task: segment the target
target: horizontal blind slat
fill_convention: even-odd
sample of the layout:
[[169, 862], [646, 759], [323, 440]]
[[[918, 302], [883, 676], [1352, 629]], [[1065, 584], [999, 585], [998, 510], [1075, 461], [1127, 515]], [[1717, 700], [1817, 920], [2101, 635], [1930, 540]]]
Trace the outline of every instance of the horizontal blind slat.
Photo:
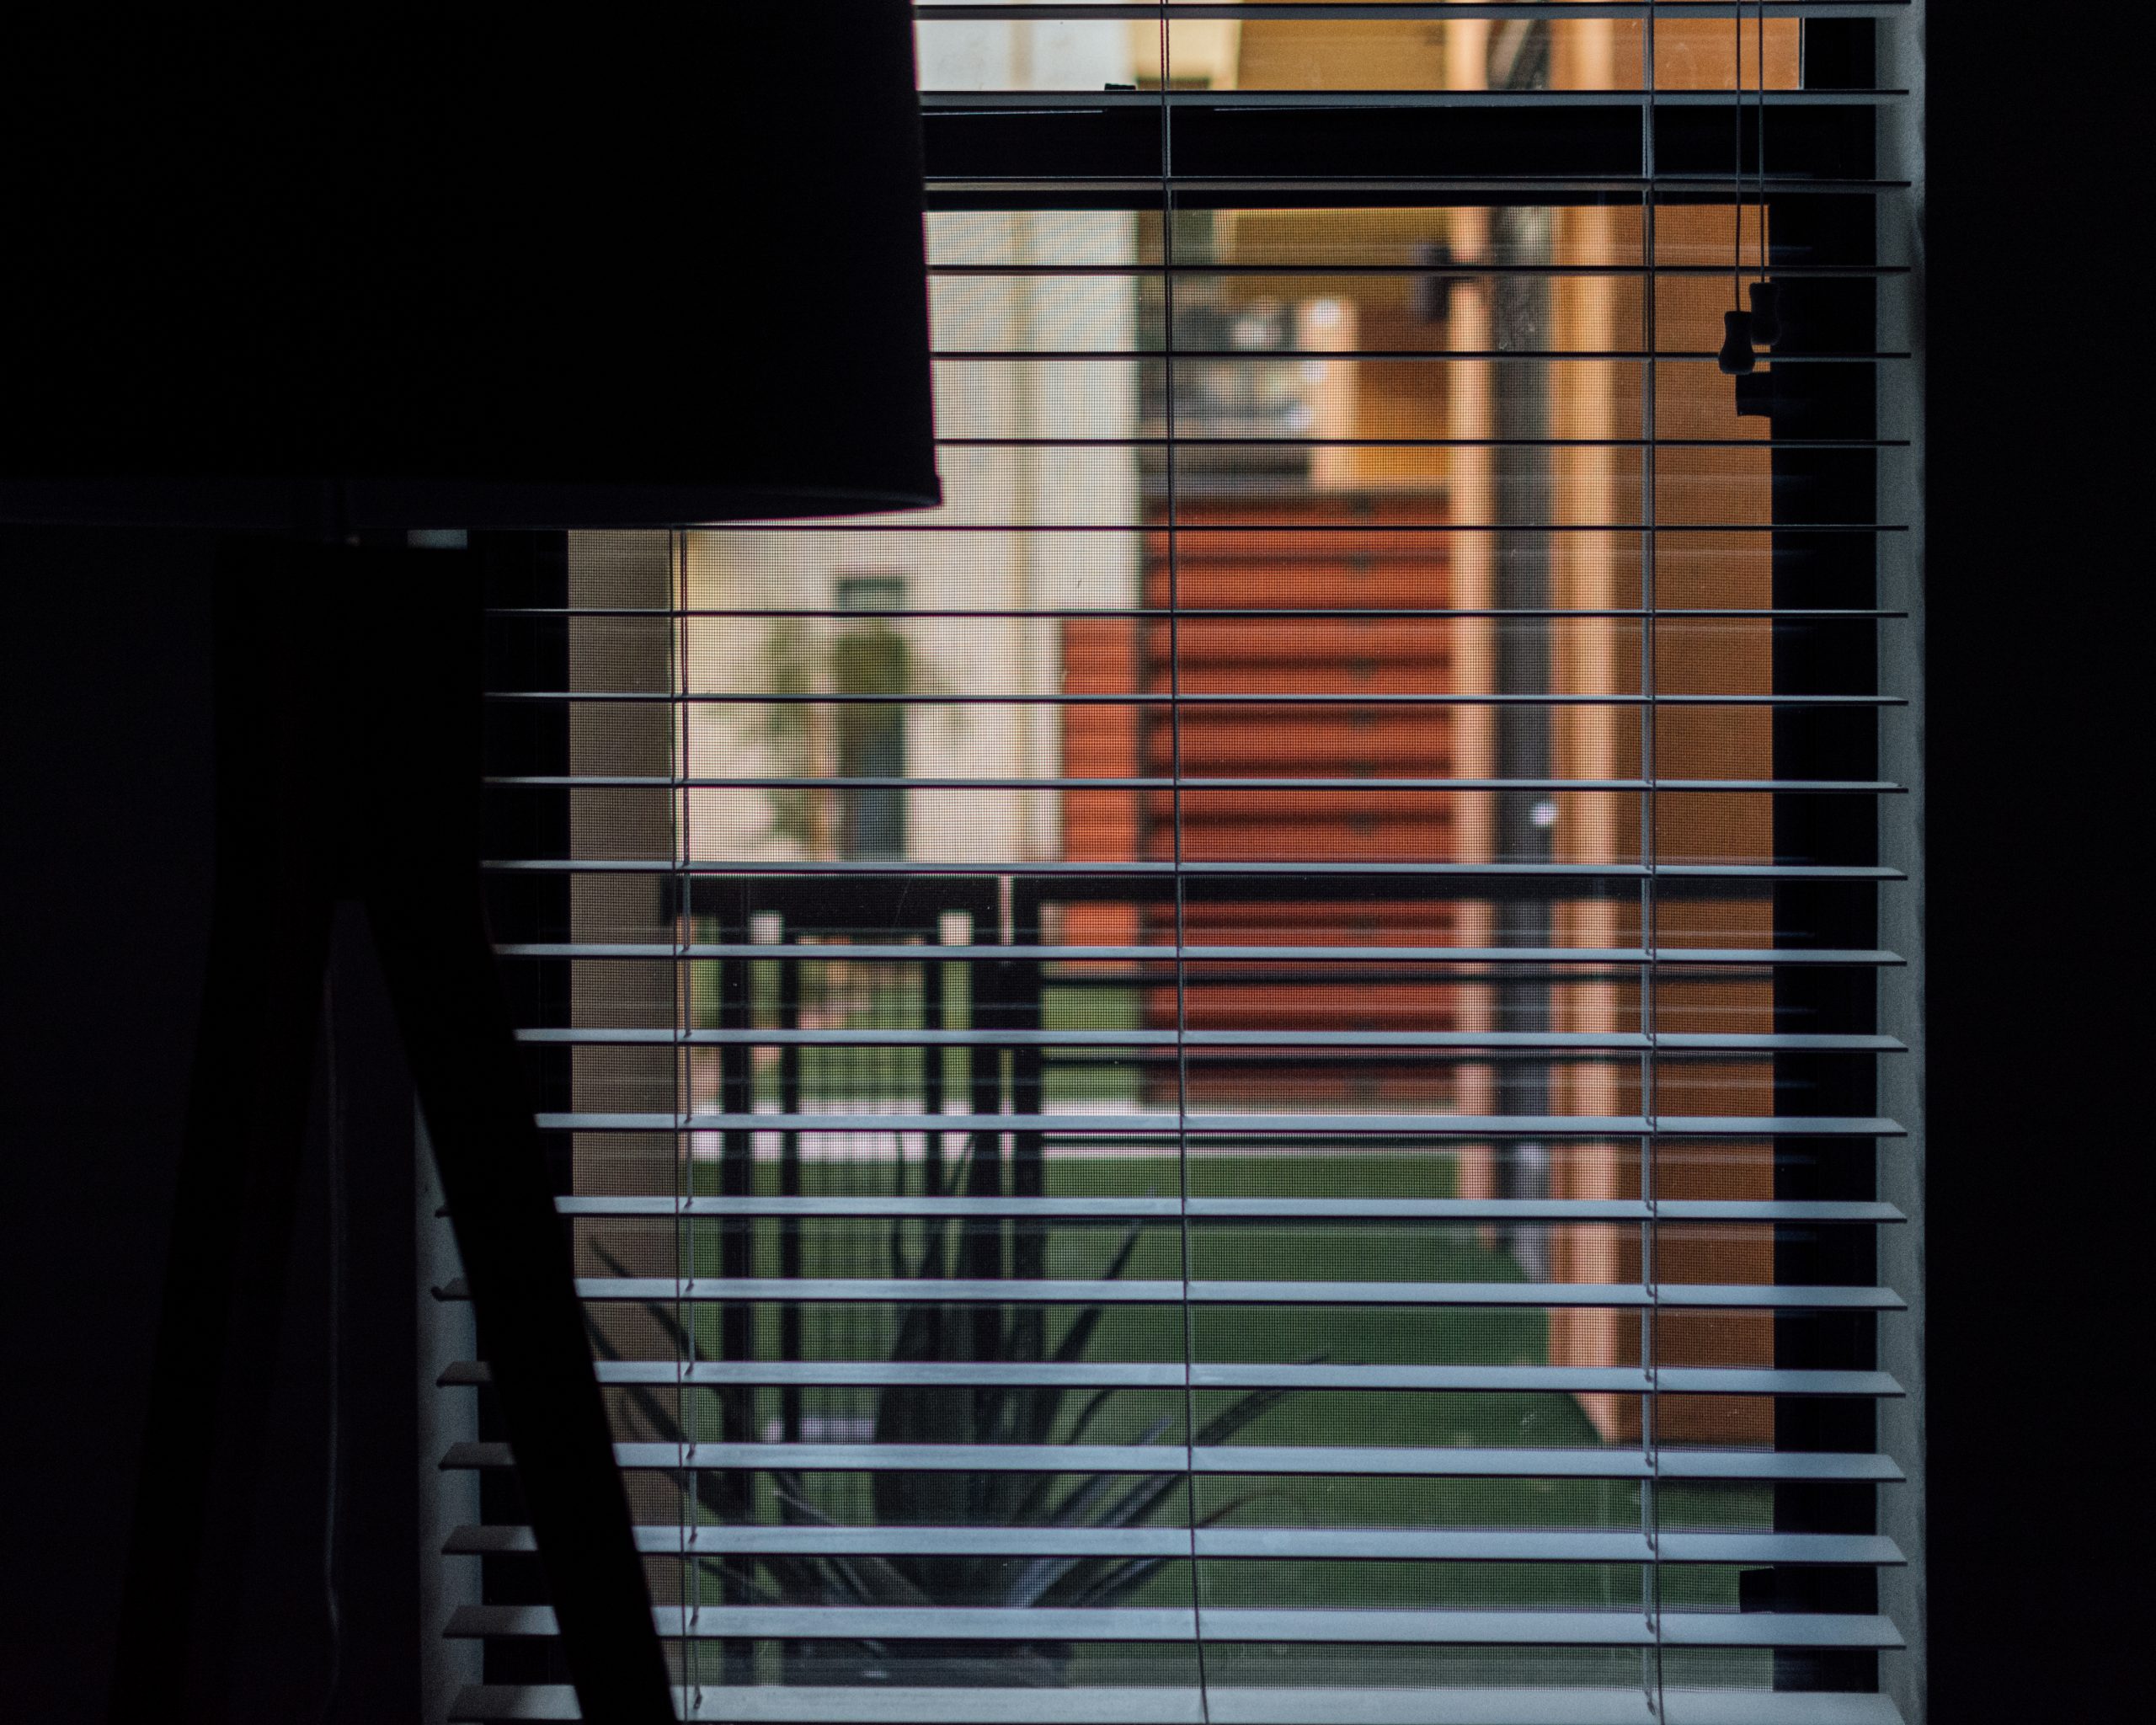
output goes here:
[[[634, 1469], [859, 1471], [926, 1470], [1143, 1475], [1193, 1471], [1207, 1476], [1619, 1479], [1837, 1482], [1878, 1484], [1900, 1482], [1903, 1472], [1891, 1459], [1876, 1454], [1759, 1450], [1664, 1450], [1653, 1465], [1639, 1451], [1588, 1449], [1354, 1448], [1321, 1445], [1197, 1447], [1139, 1445], [844, 1444], [795, 1443], [616, 1443], [618, 1465]], [[506, 1444], [467, 1440], [449, 1445], [439, 1466], [454, 1471], [511, 1466], [514, 1460]]]
[[[1663, 1393], [1894, 1397], [1904, 1393], [1897, 1379], [1883, 1372], [1733, 1367], [1627, 1367], [1206, 1363], [1024, 1363], [939, 1361], [729, 1361], [600, 1360], [594, 1366], [600, 1384], [851, 1387], [987, 1386], [1181, 1389], [1283, 1389], [1647, 1394], [1657, 1388]], [[489, 1382], [483, 1361], [454, 1361], [436, 1379], [441, 1387]]]
[[1554, 890], [1604, 883], [1625, 883], [1634, 889], [1650, 879], [1668, 887], [1726, 883], [1753, 889], [1782, 882], [1893, 883], [1907, 879], [1898, 869], [1851, 865], [1687, 864], [1682, 865], [1464, 863], [1269, 862], [1190, 862], [1178, 868], [1168, 862], [1017, 862], [990, 864], [957, 861], [926, 861], [907, 864], [847, 861], [692, 860], [685, 864], [652, 858], [490, 858], [481, 864], [485, 872], [503, 874], [571, 875], [652, 875], [713, 879], [1172, 879], [1179, 873], [1188, 879], [1225, 882], [1326, 881], [1337, 883], [1381, 882], [1396, 892], [1404, 883], [1466, 880], [1532, 884]]
[[1874, 1117], [1753, 1116], [1644, 1117], [1634, 1116], [1401, 1114], [1167, 1114], [1134, 1112], [1088, 1114], [1075, 1110], [1059, 1114], [756, 1113], [739, 1114], [542, 1114], [536, 1119], [544, 1130], [587, 1132], [785, 1130], [859, 1133], [993, 1132], [1038, 1131], [1074, 1134], [1321, 1137], [1414, 1135], [1476, 1138], [1495, 1136], [1610, 1138], [1654, 1134], [1666, 1137], [1899, 1137], [1906, 1131], [1897, 1121]]
[[[1326, 22], [1593, 19], [1639, 21], [1650, 16], [1648, 0], [1165, 0], [1166, 15], [1174, 21], [1241, 20]], [[1163, 13], [1164, 0], [1033, 0], [1027, 16], [1052, 21], [1118, 20], [1156, 24]], [[1908, 11], [1911, 0], [1764, 0], [1764, 15], [1770, 19], [1820, 18], [1843, 19], [1890, 19]], [[912, 11], [917, 21], [1009, 21], [1011, 0], [915, 0]], [[1726, 21], [1730, 16], [1730, 0], [1657, 0], [1657, 14], [1665, 21]], [[1760, 3], [1749, 0], [1748, 13]]]
[[[576, 1293], [585, 1301], [670, 1302], [744, 1301], [963, 1304], [1195, 1305], [1496, 1306], [1874, 1311], [1900, 1311], [1906, 1303], [1889, 1288], [1774, 1284], [1342, 1282], [1316, 1281], [1156, 1281], [1092, 1279], [1060, 1280], [770, 1277], [579, 1278]], [[469, 1286], [459, 1277], [435, 1290], [444, 1300], [469, 1300]]]
[[[1125, 1686], [1060, 1689], [838, 1688], [772, 1685], [695, 1690], [680, 1716], [686, 1720], [739, 1722], [739, 1725], [1904, 1725], [1891, 1700], [1882, 1695], [1670, 1690], [1657, 1716], [1639, 1688], [1327, 1688], [1299, 1685], [1257, 1689], [1214, 1685], [1205, 1690]], [[467, 1685], [454, 1699], [450, 1717], [457, 1722], [568, 1721], [579, 1718], [574, 1690], [564, 1685]]]
[[[1708, 1648], [1886, 1648], [1901, 1645], [1899, 1634], [1884, 1617], [1828, 1614], [1663, 1611], [1657, 1629], [1643, 1616], [1620, 1611], [1312, 1609], [1118, 1607], [655, 1606], [655, 1625], [668, 1637], [905, 1641], [1188, 1642], [1201, 1635], [1206, 1641], [1318, 1645], [1396, 1644], [1626, 1648], [1663, 1645]], [[454, 1610], [446, 1632], [453, 1638], [555, 1636], [557, 1630], [550, 1606], [462, 1606]]]
[[850, 789], [1084, 791], [1119, 790], [1257, 791], [1316, 791], [1376, 794], [1404, 792], [1544, 789], [1573, 792], [1641, 792], [1652, 782], [1661, 790], [1700, 793], [1726, 792], [1756, 794], [1810, 793], [1883, 793], [1903, 792], [1906, 787], [1881, 781], [1661, 780], [1601, 778], [1383, 777], [953, 777], [925, 775], [871, 777], [854, 776], [735, 777], [583, 774], [504, 776], [486, 781], [495, 788], [634, 789]]
[[[1259, 1222], [1275, 1220], [1608, 1222], [1646, 1221], [1888, 1225], [1907, 1221], [1906, 1215], [1891, 1204], [1822, 1200], [1662, 1199], [1652, 1207], [1643, 1201], [1620, 1199], [1386, 1198], [1191, 1198], [1187, 1210], [1194, 1220]], [[1101, 1197], [901, 1197], [862, 1194], [786, 1198], [650, 1195], [585, 1195], [558, 1197], [557, 1212], [568, 1216], [761, 1216], [990, 1217], [1086, 1220], [1175, 1220], [1184, 1212], [1177, 1199], [1153, 1196]]]
[[[1103, 692], [979, 692], [903, 695], [829, 691], [808, 692], [709, 690], [670, 694], [643, 690], [594, 688], [574, 692], [487, 691], [485, 699], [499, 703], [670, 706], [868, 707], [878, 709], [995, 707], [1171, 708], [1193, 710], [1247, 708], [1657, 708], [1885, 709], [1906, 706], [1905, 697], [1889, 695], [1790, 692], [1763, 693], [1500, 692], [1374, 690], [1365, 692], [1246, 690], [1191, 692], [1172, 696], [1133, 690]], [[1618, 523], [1577, 531], [1636, 531], [1637, 523]], [[934, 873], [934, 862], [921, 858], [913, 867]], [[695, 871], [718, 867], [691, 860], [686, 866]], [[996, 865], [1000, 872], [1026, 872], [1008, 862]], [[686, 865], [670, 860], [664, 866], [672, 871]], [[1689, 865], [1663, 864], [1669, 870]]]
[[[643, 1526], [636, 1530], [640, 1550], [655, 1556], [731, 1554], [1036, 1557], [1043, 1555], [1278, 1560], [1346, 1559], [1644, 1565], [1653, 1558], [1683, 1564], [1791, 1564], [1866, 1567], [1898, 1566], [1907, 1559], [1891, 1539], [1854, 1535], [1662, 1533], [1652, 1548], [1640, 1530], [1608, 1532], [1388, 1528], [1152, 1527], [1105, 1529], [1035, 1527]], [[456, 1555], [506, 1555], [536, 1552], [529, 1527], [490, 1525], [454, 1529], [442, 1549]]]

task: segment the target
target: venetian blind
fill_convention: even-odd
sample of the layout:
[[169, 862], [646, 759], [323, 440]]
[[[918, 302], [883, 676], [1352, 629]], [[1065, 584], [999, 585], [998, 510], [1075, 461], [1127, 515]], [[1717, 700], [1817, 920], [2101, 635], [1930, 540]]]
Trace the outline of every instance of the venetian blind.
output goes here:
[[[1879, 1011], [1882, 907], [1909, 887], [1881, 848], [1911, 574], [1893, 403], [1907, 377], [1879, 139], [1901, 97], [1877, 75], [1894, 3], [1467, 4], [919, 5], [943, 508], [927, 515], [495, 545], [497, 913], [544, 1081], [558, 1185], [683, 1717], [767, 1721], [1890, 1722], [1901, 1632], [1880, 1602], [1900, 1466], [1881, 1443], [1881, 1359], [1913, 1293], [1878, 1274], [1904, 1134], [1876, 1099], [1901, 1044]], [[480, 1422], [445, 1461], [480, 1477], [449, 1635], [478, 1645], [454, 1718], [574, 1717], [477, 1360], [444, 1375]], [[1725, 315], [1769, 280], [1780, 328], [1741, 378], [1717, 366]]]

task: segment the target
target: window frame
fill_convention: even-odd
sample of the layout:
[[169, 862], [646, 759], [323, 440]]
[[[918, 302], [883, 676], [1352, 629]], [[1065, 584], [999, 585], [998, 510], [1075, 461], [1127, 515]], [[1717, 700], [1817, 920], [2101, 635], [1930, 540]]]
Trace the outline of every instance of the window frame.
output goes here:
[[[946, 186], [940, 207], [1010, 207], [1010, 192], [990, 182], [1031, 176], [1050, 180], [1128, 168], [1141, 152], [1157, 158], [1157, 99], [1089, 107], [1079, 97], [1065, 105], [1059, 98], [1023, 116], [1002, 108], [954, 102], [930, 107], [925, 120], [931, 180], [972, 179], [974, 190]], [[1538, 162], [1550, 173], [1607, 171], [1613, 143], [1636, 152], [1640, 137], [1640, 103], [1629, 98], [1529, 115], [1485, 108], [1445, 114], [1429, 149], [1462, 161]], [[1239, 147], [1251, 151], [1258, 162], [1327, 153], [1348, 168], [1386, 142], [1372, 126], [1383, 112], [1348, 107], [1333, 113], [1320, 109], [1280, 110], [1238, 116]], [[1845, 630], [1839, 638], [1778, 620], [1774, 627], [1774, 688], [1829, 687], [1865, 693], [1878, 688], [1879, 663], [1869, 630]], [[1785, 598], [1782, 575], [1787, 537], [1810, 525], [1864, 520], [1872, 504], [1856, 512], [1847, 480], [1838, 483], [1808, 453], [1777, 446], [1774, 458], [1776, 603], [1821, 603], [1815, 586], [1806, 590], [1810, 596]], [[1838, 179], [1868, 179], [1872, 170], [1870, 107], [1800, 110], [1796, 125], [1782, 129], [1777, 141], [1778, 173], [1785, 153]], [[1650, 119], [1657, 156], [1664, 173], [1726, 171], [1729, 106], [1664, 109]], [[1847, 1231], [1864, 1236], [1861, 1245], [1812, 1231], [1777, 1230], [1776, 1280], [1796, 1283], [1870, 1280], [1875, 1270], [1869, 1227]], [[1871, 1097], [1855, 1098], [1846, 1072], [1822, 1088], [1817, 1063], [1785, 1057], [1777, 1060], [1778, 1113], [1871, 1113]], [[1861, 948], [1881, 944], [1868, 905], [1861, 913], [1796, 888], [1778, 890], [1777, 928], [1784, 924], [1783, 894], [1787, 894], [1788, 921], [1805, 918], [1822, 934], [1816, 944]], [[1847, 823], [1837, 827], [1819, 798], [1784, 794], [1774, 799], [1777, 857], [1812, 854], [1817, 846], [1849, 841]], [[1844, 88], [1868, 88], [1870, 68], [1856, 45], [1869, 39], [1869, 23], [1828, 21], [1817, 45], [1807, 42], [1806, 72], [1846, 80]], [[1847, 1336], [1805, 1317], [1777, 1319], [1777, 1361], [1786, 1347], [1794, 1363], [1818, 1366], [1870, 1366]], [[1860, 1182], [1823, 1173], [1809, 1146], [1791, 1140], [1791, 1154], [1778, 1155], [1775, 1197], [1874, 1196], [1868, 1166]], [[1776, 1573], [1772, 1589], [1778, 1600], [1825, 1605], [1843, 1610], [1871, 1609], [1859, 1595], [1866, 1591], [1874, 1573], [1838, 1577], [1792, 1570]], [[1845, 1501], [1832, 1501], [1834, 1493], [1777, 1489], [1776, 1527], [1783, 1530], [1853, 1530]], [[1802, 777], [1854, 778], [1879, 777], [1881, 726], [1873, 735], [1811, 750]], [[1876, 427], [1877, 406], [1865, 400], [1873, 382], [1869, 366], [1817, 367], [1811, 411], [1836, 414], [1871, 408]], [[1846, 1661], [1877, 1663], [1876, 1654], [1844, 1655], [1844, 1667], [1829, 1673], [1815, 1656], [1777, 1656], [1776, 1688], [1811, 1688], [1830, 1675], [1837, 1686], [1856, 1686]], [[1845, 1413], [1818, 1420], [1817, 1406], [1806, 1406], [1804, 1416], [1790, 1419], [1795, 1447], [1870, 1448], [1870, 1439], [1853, 1444]], [[1819, 986], [1818, 974], [1793, 966], [1781, 974], [1780, 987], [1796, 983], [1789, 1004], [1799, 1013], [1831, 1006], [1846, 1013], [1854, 1010], [1849, 1000], [1812, 999], [1805, 990]], [[1447, 200], [1518, 200], [1518, 189], [1494, 183], [1480, 189], [1446, 191]], [[534, 738], [528, 772], [568, 772], [566, 747], [552, 756], [559, 765], [542, 764], [548, 750]], [[526, 558], [526, 550], [507, 536], [475, 536], [475, 544], [486, 538], [506, 563]], [[1328, 203], [1353, 201], [1358, 194], [1326, 187], [1308, 196]], [[1883, 638], [1880, 651], [1905, 667], [1913, 658]], [[565, 646], [558, 677], [533, 686], [568, 687]], [[1841, 579], [1871, 584], [1872, 569], [1850, 568]], [[1192, 101], [1200, 131], [1219, 118]], [[1869, 213], [1872, 199], [1865, 192], [1847, 200]], [[1835, 601], [1885, 606], [1885, 595]], [[1911, 1725], [1923, 1716], [1905, 1700], [1903, 1714]], [[567, 939], [566, 909], [558, 911], [559, 933], [547, 937]], [[1923, 1562], [1919, 1545], [1905, 1541], [1913, 1567]], [[1909, 1235], [1920, 1239], [1921, 1221], [1912, 1210]], [[1890, 1148], [1876, 1158], [1882, 1168], [1897, 1151]], [[1788, 232], [1778, 214], [1777, 242]], [[1869, 1402], [1860, 1404], [1867, 1421], [1873, 1413]], [[1715, 200], [1711, 190], [1695, 194], [1702, 200]], [[1287, 188], [1283, 195], [1291, 201], [1301, 189]], [[1921, 1659], [1913, 1637], [1912, 1665]], [[554, 920], [534, 905], [540, 922]], [[1913, 1498], [1920, 1488], [1913, 1477], [1908, 1492]], [[542, 854], [568, 855], [566, 845]], [[528, 602], [565, 602], [566, 587], [559, 598]], [[1838, 378], [1823, 375], [1836, 368], [1848, 374]], [[1679, 190], [1662, 194], [1666, 199], [1686, 196]], [[1783, 740], [1776, 739], [1779, 773]], [[1812, 514], [1790, 503], [1799, 499]], [[1920, 1290], [1907, 1287], [1913, 1303]], [[997, 173], [972, 172], [992, 165]], [[1801, 238], [1803, 223], [1791, 224]]]

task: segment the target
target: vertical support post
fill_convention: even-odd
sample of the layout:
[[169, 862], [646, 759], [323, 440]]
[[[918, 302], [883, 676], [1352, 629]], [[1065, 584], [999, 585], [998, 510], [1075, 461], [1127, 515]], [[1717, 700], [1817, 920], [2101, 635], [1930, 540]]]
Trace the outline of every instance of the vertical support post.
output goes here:
[[[718, 916], [719, 942], [737, 949], [736, 955], [720, 960], [719, 1028], [738, 1034], [751, 1028], [751, 959], [738, 953], [750, 943], [750, 884], [744, 879], [730, 883]], [[742, 1040], [730, 1040], [720, 1045], [719, 1111], [739, 1120], [753, 1112], [751, 1049]], [[720, 1193], [725, 1199], [749, 1198], [754, 1190], [753, 1133], [743, 1124], [723, 1127], [721, 1136]], [[719, 1224], [719, 1275], [728, 1280], [745, 1280], [755, 1275], [753, 1220], [737, 1214], [723, 1216]], [[744, 1361], [755, 1358], [754, 1303], [732, 1299], [720, 1306], [719, 1355], [723, 1360]], [[737, 1384], [719, 1391], [723, 1441], [731, 1444], [753, 1443], [754, 1390]], [[746, 1685], [753, 1680], [749, 1643], [730, 1641], [720, 1644], [720, 1682], [727, 1687]], [[721, 1594], [726, 1605], [745, 1605], [750, 1598], [750, 1565], [736, 1556], [721, 1560]], [[724, 1498], [728, 1522], [744, 1525], [752, 1515], [751, 1476], [744, 1470], [729, 1471]]]
[[[776, 1014], [779, 1029], [790, 1034], [801, 1028], [801, 980], [799, 959], [790, 953], [776, 960]], [[803, 1095], [801, 1047], [791, 1041], [782, 1044], [778, 1052], [778, 1106], [781, 1114], [791, 1118], [800, 1114]], [[798, 1280], [803, 1274], [802, 1219], [790, 1214], [781, 1218], [779, 1224], [779, 1273], [782, 1279]], [[790, 1199], [802, 1196], [799, 1131], [790, 1124], [782, 1132], [779, 1170], [779, 1195]], [[779, 1311], [779, 1355], [783, 1361], [799, 1361], [803, 1356], [803, 1308], [790, 1300]], [[781, 1434], [786, 1443], [799, 1442], [801, 1436], [802, 1395], [798, 1385], [788, 1384], [781, 1390]], [[794, 938], [795, 930], [790, 925], [781, 929], [782, 945]]]
[[[947, 997], [952, 965], [947, 961], [931, 959], [922, 964], [921, 1015], [923, 1029], [933, 1037], [942, 1035], [947, 1024]], [[946, 1107], [947, 1050], [932, 1042], [923, 1049], [921, 1085], [923, 1114], [928, 1116], [942, 1115]], [[927, 1195], [941, 1195], [943, 1189], [943, 1134], [932, 1129], [924, 1135], [923, 1190]], [[941, 943], [940, 919], [928, 937], [931, 947]]]
[[[958, 966], [948, 961], [930, 960], [922, 964], [921, 1022], [923, 1029], [935, 1037], [947, 1028], [949, 991]], [[922, 1050], [922, 1113], [931, 1119], [942, 1115], [947, 1105], [947, 1049], [932, 1040]], [[921, 1195], [931, 1199], [949, 1196], [944, 1164], [944, 1132], [931, 1125], [924, 1134]], [[931, 1215], [922, 1221], [921, 1272], [924, 1277], [942, 1277], [946, 1272], [945, 1247], [949, 1231], [943, 1219]], [[944, 1324], [947, 1307], [931, 1306], [927, 1320], [929, 1358], [942, 1358], [946, 1343]], [[894, 1269], [903, 1263], [904, 1220], [894, 1217], [891, 1225], [891, 1259]], [[899, 1194], [905, 1193], [906, 1171], [902, 1157], [894, 1174]], [[942, 918], [938, 912], [928, 937], [931, 946], [942, 943]]]
[[[976, 1038], [969, 1048], [969, 1113], [983, 1120], [1003, 1112], [1005, 1047], [994, 1038], [1008, 1025], [1006, 959], [975, 959], [972, 964], [971, 1026]], [[1005, 1226], [995, 1219], [969, 1219], [961, 1226], [958, 1275], [963, 1279], [993, 1280], [1006, 1275]], [[972, 1198], [1003, 1196], [1004, 1156], [1000, 1131], [978, 1124], [974, 1132], [965, 1191]], [[999, 1359], [1006, 1351], [1006, 1311], [995, 1302], [979, 1301], [971, 1308], [971, 1359], [984, 1361]], [[997, 900], [992, 896], [974, 906], [974, 943], [977, 948], [991, 943], [1001, 933]], [[995, 1389], [984, 1387], [974, 1391], [975, 1437], [986, 1439], [1000, 1398]]]
[[[1032, 953], [1010, 960], [1009, 1002], [1013, 1028], [1037, 1033], [1044, 1025], [1043, 964]], [[1044, 1105], [1044, 1050], [1037, 1041], [1014, 1047], [1011, 1058], [1013, 1113], [1022, 1115], [1039, 1115]], [[1044, 1134], [1038, 1130], [1021, 1130], [1013, 1135], [1012, 1196], [1036, 1199], [1045, 1195]], [[1043, 1280], [1047, 1275], [1047, 1229], [1039, 1220], [1024, 1218], [1013, 1224], [1012, 1262], [1014, 1276], [1020, 1280]], [[1038, 884], [1020, 879], [1011, 883], [1011, 944], [1037, 952], [1041, 942], [1040, 891]], [[1020, 1359], [1040, 1359], [1045, 1355], [1046, 1315], [1043, 1307], [1024, 1306], [1014, 1319], [1014, 1355]]]

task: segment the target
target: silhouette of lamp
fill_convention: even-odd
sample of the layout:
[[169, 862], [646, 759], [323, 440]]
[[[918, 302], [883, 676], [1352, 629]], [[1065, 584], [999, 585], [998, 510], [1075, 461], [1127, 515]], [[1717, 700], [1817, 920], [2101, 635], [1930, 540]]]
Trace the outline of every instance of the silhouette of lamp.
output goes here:
[[936, 503], [923, 272], [921, 138], [908, 8], [895, 0], [843, 7], [727, 6], [584, 19], [474, 7], [366, 13], [326, 8], [227, 21], [51, 8], [14, 31], [0, 190], [11, 260], [0, 281], [8, 387], [0, 429], [0, 521], [218, 530], [216, 881], [211, 948], [125, 1594], [113, 1717], [216, 1717], [223, 1610], [196, 1596], [212, 1465], [244, 1450], [262, 1359], [245, 1344], [275, 1332], [331, 914], [340, 899], [366, 906], [396, 1007], [583, 1717], [632, 1725], [675, 1713], [513, 1030], [488, 940], [480, 884], [478, 585], [475, 553], [410, 547], [414, 530], [625, 528], [909, 508]]

